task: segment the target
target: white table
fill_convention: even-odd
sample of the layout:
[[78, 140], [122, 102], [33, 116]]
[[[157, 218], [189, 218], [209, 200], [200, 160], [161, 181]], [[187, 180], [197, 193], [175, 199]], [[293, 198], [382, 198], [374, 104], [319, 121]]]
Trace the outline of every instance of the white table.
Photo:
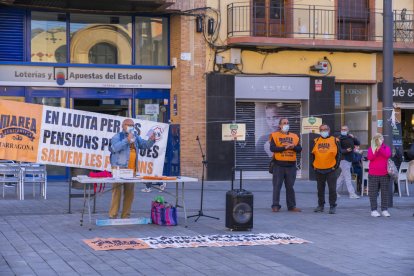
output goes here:
[[[187, 217], [185, 201], [185, 182], [198, 182], [198, 179], [184, 176], [179, 176], [174, 180], [152, 180], [136, 178], [137, 179], [109, 178], [105, 177], [101, 178], [81, 177], [72, 177], [72, 181], [75, 181], [84, 184], [84, 204], [82, 212], [82, 216], [80, 221], [80, 225], [83, 226], [83, 220], [85, 207], [87, 203], [89, 222], [92, 226], [91, 209], [90, 203], [91, 197], [91, 187], [94, 183], [99, 184], [129, 183], [137, 184], [142, 183], [150, 183], [159, 182], [172, 183], [176, 183], [176, 193], [174, 194], [169, 192], [165, 190], [160, 190], [158, 187], [154, 186], [154, 188], [162, 192], [175, 197], [176, 202], [176, 207], [183, 208], [184, 211], [185, 225], [187, 228]], [[179, 183], [181, 184], [181, 199], [179, 195]], [[105, 191], [109, 191], [113, 189], [112, 188], [105, 190]], [[93, 196], [96, 198], [97, 193]], [[180, 199], [182, 205], [179, 204]]]

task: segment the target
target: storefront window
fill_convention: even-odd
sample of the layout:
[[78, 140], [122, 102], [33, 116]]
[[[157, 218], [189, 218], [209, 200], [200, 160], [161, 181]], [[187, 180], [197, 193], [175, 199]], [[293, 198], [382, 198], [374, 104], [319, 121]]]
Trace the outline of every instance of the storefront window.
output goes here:
[[136, 17], [136, 65], [168, 65], [168, 20], [165, 18], [163, 18]]
[[93, 15], [79, 14], [71, 14], [70, 21], [70, 34], [71, 38], [70, 53], [72, 63], [101, 64], [132, 64], [132, 27], [131, 18], [127, 16]]
[[67, 62], [66, 46], [67, 42], [66, 35], [66, 15], [64, 14], [49, 12], [31, 12], [31, 62]]
[[341, 89], [341, 125], [347, 125], [349, 128], [351, 133], [355, 135], [360, 141], [363, 148], [367, 148], [369, 144], [370, 134], [369, 128], [370, 126], [370, 100], [371, 102], [370, 94], [370, 90], [368, 85], [343, 84], [339, 86]]

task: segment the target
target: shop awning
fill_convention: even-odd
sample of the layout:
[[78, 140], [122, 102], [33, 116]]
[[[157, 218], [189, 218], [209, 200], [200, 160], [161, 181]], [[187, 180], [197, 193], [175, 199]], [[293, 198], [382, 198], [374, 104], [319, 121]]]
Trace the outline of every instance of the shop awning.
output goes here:
[[29, 0], [0, 0], [0, 4], [16, 7], [35, 8], [40, 8], [65, 11], [75, 11], [79, 12], [83, 11], [88, 12], [120, 12], [124, 13], [141, 12], [153, 12], [162, 13], [167, 11], [167, 8], [174, 4], [177, 0], [99, 0]]

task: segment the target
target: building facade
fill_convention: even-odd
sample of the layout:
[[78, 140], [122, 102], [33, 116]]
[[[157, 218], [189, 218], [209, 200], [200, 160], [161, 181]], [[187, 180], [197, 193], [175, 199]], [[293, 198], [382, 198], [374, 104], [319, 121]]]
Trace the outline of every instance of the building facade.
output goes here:
[[[194, 29], [196, 15], [191, 12], [192, 9], [205, 7], [205, 1], [177, 1], [173, 0], [153, 1], [134, 1], [124, 0], [111, 4], [98, 1], [73, 2], [57, 1], [51, 6], [39, 1], [0, 1], [0, 99], [22, 101], [157, 121], [171, 124], [164, 174], [181, 174], [197, 176], [202, 166], [194, 152], [198, 147], [193, 133], [198, 133], [204, 140], [204, 122], [205, 90], [203, 82], [205, 47], [201, 40], [202, 34], [188, 31]], [[48, 166], [48, 175], [54, 180], [66, 180], [70, 175], [69, 168]], [[194, 127], [192, 121], [199, 122]]]
[[[247, 128], [246, 141], [222, 141], [215, 122], [220, 122], [213, 100], [207, 100], [207, 114], [215, 114], [207, 118], [207, 150], [213, 172], [207, 173], [210, 179], [229, 177], [232, 165], [245, 171], [245, 177], [272, 177], [267, 171], [270, 155], [264, 143], [280, 117], [289, 117], [293, 132], [300, 132], [301, 120], [310, 116], [321, 117], [331, 128], [332, 133], [338, 135], [341, 125], [348, 125], [351, 132], [359, 138], [363, 149], [367, 149], [373, 134], [381, 131], [382, 107], [378, 93], [382, 79], [382, 43], [383, 32], [382, 1], [368, 0], [306, 0], [302, 1], [286, 0], [269, 0], [221, 1], [209, 0], [208, 5], [218, 10], [221, 16], [216, 36], [215, 51], [207, 51], [206, 56], [212, 81], [207, 80], [207, 98], [221, 97], [216, 95], [218, 78], [223, 80], [232, 92], [223, 94], [223, 99], [228, 99], [228, 109], [233, 110], [231, 114], [224, 113], [221, 119], [225, 122], [245, 123]], [[408, 87], [413, 76], [409, 65], [414, 51], [413, 16], [414, 0], [394, 1], [394, 74], [397, 90], [398, 80], [408, 81]], [[310, 147], [314, 134], [301, 134], [301, 139], [304, 149], [297, 162], [298, 177], [308, 178], [313, 176], [309, 165]], [[406, 141], [412, 130], [410, 109], [405, 111], [411, 105], [406, 98], [400, 112], [397, 105], [397, 119], [410, 124], [402, 128]], [[224, 147], [224, 151], [216, 151], [217, 146]], [[222, 173], [217, 172], [222, 167]], [[275, 110], [272, 115], [271, 108]]]

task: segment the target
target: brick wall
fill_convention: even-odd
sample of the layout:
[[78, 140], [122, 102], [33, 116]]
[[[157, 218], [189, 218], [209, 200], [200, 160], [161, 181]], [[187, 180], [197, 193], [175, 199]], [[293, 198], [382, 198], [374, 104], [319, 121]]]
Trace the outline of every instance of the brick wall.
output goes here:
[[[181, 125], [181, 154], [180, 158], [181, 168], [181, 174], [201, 178], [202, 163], [202, 159], [198, 143], [195, 138], [199, 136], [203, 150], [205, 153], [206, 135], [206, 84], [204, 76], [206, 64], [206, 45], [202, 34], [195, 31], [195, 17], [189, 16], [172, 15], [171, 20], [171, 59], [177, 58], [177, 66], [172, 72], [171, 105], [173, 104], [174, 95], [177, 95], [178, 103], [178, 115], [174, 116], [173, 105], [171, 108], [171, 115], [172, 123]], [[205, 6], [205, 0], [197, 0], [193, 1], [176, 1], [181, 10], [186, 10]], [[181, 53], [188, 53], [192, 60], [181, 60]]]

